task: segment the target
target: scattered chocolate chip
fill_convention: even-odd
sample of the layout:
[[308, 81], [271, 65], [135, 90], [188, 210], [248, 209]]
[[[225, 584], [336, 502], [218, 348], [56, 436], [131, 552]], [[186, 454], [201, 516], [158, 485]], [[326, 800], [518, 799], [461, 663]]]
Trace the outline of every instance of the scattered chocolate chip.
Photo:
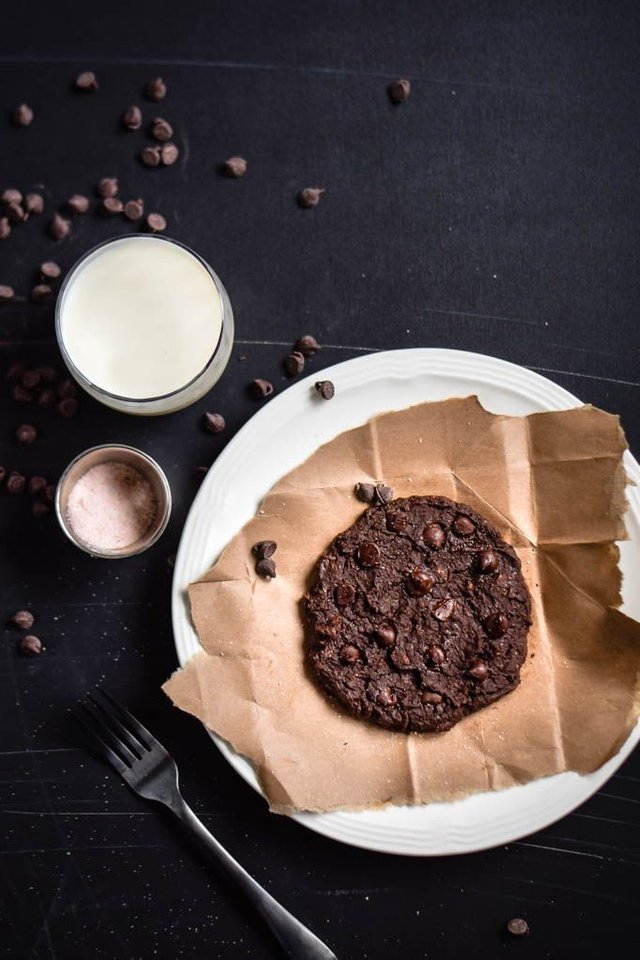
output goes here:
[[92, 71], [82, 71], [76, 78], [75, 85], [78, 90], [87, 91], [93, 91], [98, 89], [98, 82], [95, 73]]
[[164, 231], [167, 225], [166, 220], [161, 214], [153, 212], [146, 217], [146, 222], [148, 230], [153, 233], [160, 233]]
[[381, 556], [380, 550], [377, 545], [371, 542], [362, 542], [357, 549], [357, 559], [359, 564], [364, 567], [371, 567], [376, 566], [379, 564]]
[[71, 396], [60, 401], [56, 408], [59, 415], [66, 419], [73, 417], [77, 413], [78, 407], [78, 401]]
[[25, 656], [33, 656], [41, 654], [41, 653], [44, 648], [39, 638], [33, 635], [27, 635], [18, 641], [18, 648], [20, 653]]
[[26, 630], [31, 629], [35, 621], [34, 615], [29, 610], [17, 610], [12, 616], [10, 620], [12, 625], [21, 630]]
[[24, 222], [28, 217], [28, 215], [23, 208], [20, 203], [13, 202], [8, 204], [6, 210], [7, 216], [10, 222], [11, 223], [16, 225]]
[[142, 115], [139, 107], [133, 105], [125, 111], [122, 117], [122, 124], [127, 130], [134, 131], [140, 129], [142, 122]]
[[46, 488], [42, 497], [43, 501], [49, 505], [52, 505], [55, 499], [56, 489], [56, 484], [49, 484]]
[[26, 482], [26, 478], [17, 471], [11, 471], [6, 482], [6, 488], [8, 493], [13, 494], [20, 494], [25, 490]]
[[172, 165], [179, 159], [179, 148], [173, 143], [164, 143], [160, 150], [160, 156], [162, 164], [166, 166]]
[[140, 158], [143, 164], [148, 167], [158, 167], [161, 163], [161, 150], [159, 146], [147, 146], [141, 151]]
[[41, 304], [50, 301], [53, 297], [53, 291], [50, 285], [46, 284], [36, 284], [31, 291], [31, 298], [34, 303]]
[[41, 383], [46, 384], [51, 384], [55, 382], [57, 378], [57, 373], [54, 367], [48, 366], [38, 366], [35, 372], [39, 375]]
[[448, 598], [436, 605], [433, 611], [433, 615], [440, 621], [446, 621], [452, 616], [456, 609], [456, 603], [454, 599]]
[[8, 383], [16, 383], [21, 380], [22, 377], [26, 370], [26, 364], [20, 361], [14, 361], [7, 370], [5, 374], [5, 381]]
[[50, 222], [48, 227], [50, 235], [55, 239], [58, 240], [64, 239], [70, 232], [70, 223], [67, 219], [63, 218], [60, 214], [56, 213]]
[[163, 118], [157, 116], [152, 122], [149, 133], [152, 138], [160, 142], [165, 142], [170, 140], [173, 135], [173, 128], [170, 123]]
[[398, 533], [402, 533], [408, 528], [408, 519], [402, 512], [395, 512], [387, 514], [386, 523], [386, 527], [393, 532]]
[[458, 536], [465, 537], [471, 536], [475, 531], [475, 526], [468, 516], [460, 514], [453, 520], [452, 529]]
[[423, 568], [415, 568], [408, 577], [406, 583], [408, 591], [415, 596], [423, 596], [430, 592], [435, 582], [433, 577], [429, 571]]
[[148, 99], [155, 102], [162, 100], [166, 96], [167, 88], [162, 78], [155, 78], [147, 83], [145, 89], [145, 93]]
[[32, 496], [41, 496], [46, 490], [47, 486], [47, 482], [45, 478], [41, 476], [32, 476], [29, 480], [27, 486], [27, 492]]
[[3, 191], [1, 197], [2, 201], [6, 204], [16, 203], [18, 204], [22, 204], [23, 197], [21, 192], [15, 188], [8, 188]]
[[331, 380], [325, 380], [315, 382], [315, 388], [322, 398], [326, 400], [329, 400], [333, 398], [335, 394], [335, 387]]
[[340, 607], [351, 605], [355, 599], [356, 595], [355, 587], [348, 583], [343, 583], [338, 585], [337, 585], [334, 591], [334, 597], [336, 605]]
[[298, 351], [293, 351], [284, 359], [283, 364], [286, 372], [288, 376], [293, 377], [298, 375], [303, 371], [305, 364], [305, 359], [302, 353]]
[[273, 556], [277, 549], [277, 545], [275, 541], [271, 540], [263, 540], [254, 544], [252, 548], [252, 553], [259, 559], [267, 559]]
[[47, 504], [42, 501], [38, 500], [33, 503], [31, 508], [32, 514], [36, 519], [39, 519], [46, 515], [50, 512], [50, 508]]
[[37, 405], [46, 409], [54, 406], [57, 400], [56, 392], [52, 388], [48, 388], [41, 391], [38, 397], [37, 401]]
[[316, 339], [311, 335], [303, 335], [295, 342], [295, 350], [301, 353], [305, 358], [309, 358], [319, 351], [321, 348]]
[[125, 203], [123, 211], [125, 216], [128, 220], [135, 221], [141, 219], [144, 213], [144, 201], [139, 198], [138, 199], [130, 200]]
[[116, 197], [119, 191], [119, 182], [117, 178], [113, 177], [105, 177], [100, 179], [96, 187], [96, 192], [99, 197], [103, 198]]
[[405, 101], [409, 98], [411, 90], [411, 84], [409, 80], [405, 78], [399, 78], [389, 85], [388, 91], [391, 99], [394, 103], [400, 103]]
[[424, 691], [421, 696], [423, 702], [431, 704], [436, 705], [441, 703], [443, 699], [442, 695], [436, 692], [428, 691]]
[[469, 674], [481, 681], [485, 680], [488, 674], [487, 664], [483, 661], [478, 660], [473, 663], [469, 670]]
[[361, 502], [368, 503], [372, 503], [375, 498], [375, 485], [370, 483], [364, 483], [360, 482], [355, 485], [354, 491], [356, 496]]
[[247, 161], [243, 158], [235, 156], [226, 160], [223, 166], [223, 170], [227, 177], [238, 178], [244, 176], [247, 170]]
[[218, 434], [224, 431], [226, 425], [224, 417], [221, 414], [206, 412], [203, 418], [203, 423], [206, 430], [213, 434]]
[[66, 201], [66, 206], [69, 211], [75, 214], [81, 214], [86, 213], [89, 208], [89, 200], [86, 196], [78, 194], [74, 194]]
[[274, 561], [269, 558], [261, 558], [256, 562], [255, 569], [258, 575], [266, 579], [270, 579], [276, 577], [276, 566]]
[[382, 624], [376, 631], [375, 637], [386, 647], [389, 648], [395, 644], [397, 633], [395, 627], [391, 624]]
[[428, 653], [431, 660], [433, 664], [437, 666], [441, 665], [445, 661], [446, 657], [444, 652], [440, 646], [433, 644], [435, 645], [430, 646]]
[[519, 937], [527, 935], [530, 931], [527, 921], [521, 918], [514, 918], [509, 920], [506, 926], [509, 933], [514, 936]]
[[9, 221], [7, 217], [0, 217], [0, 239], [6, 239], [10, 235], [11, 231], [11, 227]]
[[495, 639], [499, 638], [504, 635], [509, 627], [509, 619], [502, 613], [493, 613], [485, 620], [485, 628], [489, 636]]
[[21, 386], [30, 391], [40, 385], [41, 379], [40, 375], [37, 370], [33, 370], [27, 369], [22, 375], [20, 379]]
[[378, 503], [385, 505], [393, 499], [393, 492], [392, 488], [379, 481], [375, 487], [375, 496]]
[[377, 702], [385, 706], [391, 706], [397, 702], [397, 698], [395, 694], [388, 688], [382, 688], [378, 693], [376, 698]]
[[483, 550], [478, 554], [477, 561], [477, 566], [480, 573], [483, 574], [493, 573], [497, 571], [499, 567], [499, 558], [496, 552], [491, 547]]
[[13, 123], [17, 126], [22, 127], [26, 127], [30, 125], [34, 118], [34, 110], [28, 105], [23, 103], [16, 107], [12, 115]]
[[264, 399], [273, 394], [274, 390], [273, 384], [266, 380], [258, 378], [253, 380], [250, 385], [250, 390], [253, 396], [257, 399]]
[[325, 192], [325, 188], [308, 187], [303, 189], [298, 193], [297, 198], [298, 204], [303, 208], [307, 209], [316, 207], [320, 201], [321, 195]]
[[16, 384], [13, 388], [12, 397], [15, 402], [22, 403], [29, 403], [33, 401], [33, 393], [29, 390], [25, 389], [21, 384]]
[[65, 379], [60, 381], [57, 387], [57, 395], [62, 400], [71, 397], [75, 398], [77, 396], [78, 388], [74, 381], [70, 379]]
[[0, 303], [4, 303], [8, 302], [13, 299], [14, 295], [14, 291], [12, 287], [4, 284], [0, 284]]
[[31, 215], [38, 215], [42, 214], [44, 207], [44, 201], [42, 195], [35, 193], [30, 193], [26, 195], [24, 205], [25, 210]]
[[123, 213], [124, 206], [122, 202], [118, 197], [112, 196], [103, 198], [100, 204], [100, 212], [107, 216], [116, 216]]
[[356, 646], [352, 644], [346, 644], [341, 649], [339, 655], [341, 660], [346, 663], [354, 663], [361, 660], [361, 656], [360, 652]]
[[446, 535], [442, 527], [437, 523], [429, 523], [424, 529], [422, 537], [426, 545], [435, 550], [440, 549], [444, 544], [446, 540]]
[[16, 431], [16, 438], [18, 443], [24, 445], [30, 445], [36, 440], [37, 436], [36, 428], [30, 424], [21, 424]]
[[53, 280], [59, 278], [61, 274], [61, 268], [55, 261], [47, 261], [40, 264], [39, 270], [42, 277], [46, 279], [51, 279]]

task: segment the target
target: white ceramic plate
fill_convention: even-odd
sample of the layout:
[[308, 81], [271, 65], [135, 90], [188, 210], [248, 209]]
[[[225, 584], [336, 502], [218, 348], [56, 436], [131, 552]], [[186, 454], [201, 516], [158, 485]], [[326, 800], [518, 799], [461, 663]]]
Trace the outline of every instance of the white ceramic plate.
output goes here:
[[[422, 402], [476, 394], [485, 408], [497, 414], [517, 415], [574, 407], [582, 402], [563, 388], [527, 369], [488, 356], [443, 349], [408, 349], [367, 355], [323, 370], [322, 377], [336, 383], [336, 398], [326, 403], [313, 394], [314, 375], [298, 382], [269, 402], [234, 437], [206, 475], [186, 521], [176, 561], [173, 584], [172, 605], [175, 644], [180, 663], [184, 665], [199, 648], [186, 603], [185, 588], [202, 575], [244, 523], [251, 519], [264, 495], [274, 483], [338, 433], [362, 424], [375, 414]], [[628, 756], [640, 738], [638, 724], [616, 756], [591, 775], [563, 773], [501, 791], [477, 794], [454, 802], [412, 806], [392, 806], [376, 811], [294, 814], [294, 820], [328, 837], [367, 849], [409, 855], [440, 855], [476, 851], [513, 841], [542, 828], [564, 816], [596, 792]], [[626, 589], [640, 578], [640, 495], [637, 487], [629, 487], [626, 523], [630, 539], [621, 545], [624, 611], [640, 620], [640, 593]], [[212, 735], [216, 744], [234, 768], [259, 792], [259, 785], [252, 765], [219, 738]], [[627, 452], [624, 464], [631, 479], [640, 484], [640, 467]]]

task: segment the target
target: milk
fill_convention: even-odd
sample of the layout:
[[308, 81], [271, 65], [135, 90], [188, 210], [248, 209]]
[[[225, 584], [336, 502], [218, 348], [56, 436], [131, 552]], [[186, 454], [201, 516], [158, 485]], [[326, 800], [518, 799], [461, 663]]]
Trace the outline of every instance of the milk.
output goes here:
[[90, 254], [69, 277], [59, 304], [59, 326], [61, 343], [71, 362], [85, 379], [100, 390], [134, 400], [161, 397], [179, 390], [201, 373], [215, 352], [221, 337], [223, 308], [220, 294], [212, 276], [196, 256], [180, 245], [157, 237], [133, 236], [111, 241]]

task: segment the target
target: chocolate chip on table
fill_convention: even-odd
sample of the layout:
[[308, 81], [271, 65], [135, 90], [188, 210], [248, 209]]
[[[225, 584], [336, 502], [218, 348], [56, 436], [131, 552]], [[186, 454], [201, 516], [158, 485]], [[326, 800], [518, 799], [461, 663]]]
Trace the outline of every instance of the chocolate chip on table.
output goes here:
[[169, 122], [163, 118], [157, 116], [153, 121], [149, 132], [152, 138], [160, 142], [165, 142], [170, 140], [173, 135], [173, 128]]
[[335, 602], [338, 607], [343, 607], [351, 605], [354, 601], [356, 596], [355, 588], [349, 583], [343, 583], [337, 585], [334, 591], [334, 598]]
[[466, 537], [471, 536], [475, 531], [475, 524], [470, 519], [470, 518], [460, 513], [454, 520], [452, 524], [452, 529], [457, 536]]
[[406, 583], [408, 591], [415, 596], [423, 596], [430, 592], [435, 582], [433, 577], [429, 571], [423, 568], [416, 568], [408, 575]]
[[20, 379], [21, 386], [30, 391], [40, 385], [41, 379], [40, 375], [37, 370], [28, 369], [24, 371]]
[[56, 484], [48, 484], [42, 496], [43, 501], [49, 505], [52, 505], [55, 499], [56, 489]]
[[388, 90], [391, 100], [395, 103], [405, 102], [409, 98], [411, 90], [411, 84], [409, 80], [405, 78], [399, 78], [390, 84]]
[[497, 571], [499, 567], [499, 558], [496, 552], [490, 548], [486, 548], [479, 553], [477, 559], [477, 564], [479, 572], [483, 574], [493, 573]]
[[97, 195], [102, 198], [113, 197], [117, 196], [119, 189], [119, 182], [117, 178], [113, 177], [105, 177], [100, 179], [97, 185], [96, 190]]
[[73, 417], [77, 413], [78, 407], [78, 401], [72, 397], [67, 397], [59, 402], [56, 409], [60, 416], [66, 419]]
[[179, 159], [179, 148], [173, 143], [165, 143], [160, 149], [160, 156], [162, 164], [166, 166], [172, 165]]
[[30, 193], [25, 196], [24, 206], [25, 210], [31, 215], [38, 215], [42, 214], [44, 207], [44, 201], [42, 195], [35, 193]]
[[153, 233], [160, 233], [164, 231], [167, 225], [166, 220], [161, 214], [153, 212], [146, 217], [146, 222], [148, 230]]
[[1, 197], [2, 201], [6, 204], [14, 203], [21, 204], [23, 200], [22, 193], [18, 189], [14, 188], [8, 188], [3, 191]]
[[226, 425], [224, 417], [221, 414], [217, 413], [206, 412], [203, 417], [203, 425], [207, 431], [213, 434], [218, 434], [224, 431]]
[[366, 483], [360, 482], [355, 485], [354, 490], [357, 499], [365, 503], [372, 503], [376, 497], [375, 485], [371, 483]]
[[99, 85], [95, 73], [92, 71], [83, 71], [76, 77], [75, 84], [76, 89], [84, 91], [92, 91], [97, 90]]
[[0, 303], [4, 303], [8, 302], [13, 299], [14, 295], [14, 291], [12, 287], [8, 285], [4, 284], [0, 284]]
[[145, 89], [145, 93], [148, 99], [155, 102], [162, 100], [166, 96], [167, 88], [162, 78], [155, 78], [147, 83]]
[[277, 545], [275, 541], [271, 540], [265, 540], [255, 543], [252, 547], [252, 553], [259, 559], [267, 559], [273, 556], [277, 549]]
[[6, 239], [10, 235], [11, 231], [11, 227], [9, 221], [7, 217], [0, 217], [0, 239]]
[[285, 370], [288, 376], [293, 377], [298, 375], [303, 371], [305, 364], [305, 359], [302, 353], [298, 351], [294, 351], [286, 356], [283, 362]]
[[506, 927], [508, 932], [514, 936], [519, 937], [527, 935], [530, 931], [527, 921], [521, 918], [513, 918], [508, 921]]
[[28, 217], [28, 215], [23, 208], [20, 203], [12, 202], [7, 205], [6, 210], [7, 216], [10, 222], [15, 225], [25, 222]]
[[255, 567], [256, 572], [261, 578], [270, 579], [276, 577], [276, 566], [274, 561], [269, 558], [262, 558], [257, 561]]
[[37, 432], [35, 427], [30, 424], [21, 424], [16, 430], [16, 438], [18, 443], [24, 445], [31, 445], [37, 438]]
[[50, 285], [46, 284], [36, 284], [31, 291], [31, 298], [34, 303], [44, 303], [50, 301], [53, 297], [53, 291]]
[[26, 630], [31, 629], [35, 621], [34, 615], [29, 610], [18, 610], [11, 616], [11, 624], [21, 630]]
[[60, 277], [61, 273], [61, 268], [55, 261], [46, 261], [40, 264], [39, 271], [42, 277], [49, 280], [54, 280]]
[[473, 663], [468, 672], [472, 676], [481, 681], [485, 680], [488, 674], [488, 669], [486, 663], [483, 661], [478, 660]]
[[492, 638], [497, 639], [503, 636], [509, 627], [509, 621], [505, 614], [501, 613], [493, 613], [485, 620], [485, 628], [488, 634]]
[[47, 482], [44, 477], [35, 475], [30, 478], [27, 484], [27, 492], [32, 496], [41, 496], [46, 490], [47, 486]]
[[272, 383], [264, 379], [257, 378], [252, 381], [250, 385], [250, 390], [255, 399], [265, 399], [274, 393], [274, 387]]
[[129, 220], [133, 221], [141, 219], [144, 214], [144, 201], [140, 198], [136, 199], [130, 200], [125, 203], [123, 211], [126, 218]]
[[24, 103], [17, 106], [13, 112], [12, 117], [13, 123], [17, 126], [22, 127], [26, 127], [30, 125], [34, 118], [34, 110], [27, 104]]
[[294, 346], [296, 351], [300, 352], [305, 358], [311, 357], [321, 349], [320, 345], [312, 335], [304, 335], [298, 338]]
[[103, 199], [100, 204], [100, 212], [107, 216], [116, 216], [123, 213], [124, 206], [121, 200], [115, 196], [108, 196]]
[[57, 394], [60, 399], [73, 398], [77, 397], [78, 388], [74, 381], [70, 379], [65, 379], [60, 381], [57, 387]]
[[395, 627], [391, 624], [382, 624], [376, 631], [375, 637], [386, 647], [389, 648], [395, 644], [397, 633]]
[[64, 239], [69, 234], [71, 225], [69, 221], [61, 216], [60, 214], [56, 213], [50, 222], [48, 227], [50, 235], [55, 239], [58, 240]]
[[36, 368], [35, 372], [39, 375], [41, 383], [47, 384], [51, 384], [55, 382], [57, 378], [57, 373], [54, 367], [48, 366], [40, 366]]
[[48, 388], [40, 391], [37, 401], [38, 406], [45, 408], [50, 408], [54, 406], [57, 401], [57, 394], [52, 388]]
[[223, 165], [223, 171], [226, 176], [233, 178], [239, 178], [245, 175], [247, 168], [247, 162], [243, 157], [233, 156], [226, 160]]
[[21, 361], [13, 361], [5, 373], [5, 381], [8, 383], [16, 383], [20, 381], [27, 368], [25, 363]]
[[322, 381], [317, 381], [314, 386], [316, 390], [323, 399], [328, 400], [332, 399], [335, 394], [335, 387], [331, 380], [326, 380]]
[[18, 641], [18, 648], [21, 654], [28, 656], [33, 656], [41, 654], [44, 649], [42, 643], [38, 637], [34, 635], [27, 635]]
[[20, 384], [15, 384], [12, 393], [12, 397], [15, 402], [22, 403], [29, 403], [34, 400], [33, 393], [25, 388]]
[[297, 201], [300, 207], [307, 209], [316, 207], [320, 201], [321, 195], [325, 192], [325, 188], [307, 187], [300, 191], [297, 196]]
[[157, 167], [162, 163], [161, 150], [159, 146], [147, 146], [141, 151], [140, 158], [143, 164], [148, 167]]
[[66, 201], [66, 206], [69, 211], [75, 214], [84, 214], [89, 208], [89, 200], [86, 196], [78, 194], [74, 194]]
[[17, 471], [11, 471], [8, 478], [7, 477], [6, 486], [7, 492], [11, 494], [19, 494], [24, 491], [26, 484], [26, 478]]
[[38, 500], [33, 502], [31, 507], [32, 515], [37, 519], [39, 519], [46, 515], [50, 512], [50, 508], [45, 502]]
[[436, 523], [429, 523], [424, 529], [422, 537], [426, 545], [435, 550], [441, 549], [446, 540], [446, 535], [440, 524]]
[[394, 494], [392, 488], [379, 481], [375, 486], [375, 498], [378, 503], [382, 505], [385, 505], [393, 499]]
[[380, 549], [376, 544], [367, 541], [360, 544], [357, 550], [357, 559], [359, 564], [364, 567], [371, 567], [376, 566], [380, 563], [381, 555]]
[[125, 112], [122, 117], [122, 124], [127, 130], [134, 131], [140, 129], [142, 122], [142, 116], [140, 108], [135, 105], [131, 105]]

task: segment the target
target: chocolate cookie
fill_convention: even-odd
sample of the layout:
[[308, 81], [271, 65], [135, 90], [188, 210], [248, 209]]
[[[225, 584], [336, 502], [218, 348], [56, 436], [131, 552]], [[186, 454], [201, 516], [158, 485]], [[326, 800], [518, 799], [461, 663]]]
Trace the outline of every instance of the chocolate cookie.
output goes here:
[[339, 535], [319, 559], [304, 607], [311, 634], [308, 653], [311, 668], [324, 688], [356, 715], [392, 729], [421, 732], [444, 732], [467, 715], [499, 699], [518, 685], [520, 670], [526, 656], [531, 604], [517, 555], [486, 519], [466, 506], [443, 497], [416, 496], [370, 507], [351, 527]]

